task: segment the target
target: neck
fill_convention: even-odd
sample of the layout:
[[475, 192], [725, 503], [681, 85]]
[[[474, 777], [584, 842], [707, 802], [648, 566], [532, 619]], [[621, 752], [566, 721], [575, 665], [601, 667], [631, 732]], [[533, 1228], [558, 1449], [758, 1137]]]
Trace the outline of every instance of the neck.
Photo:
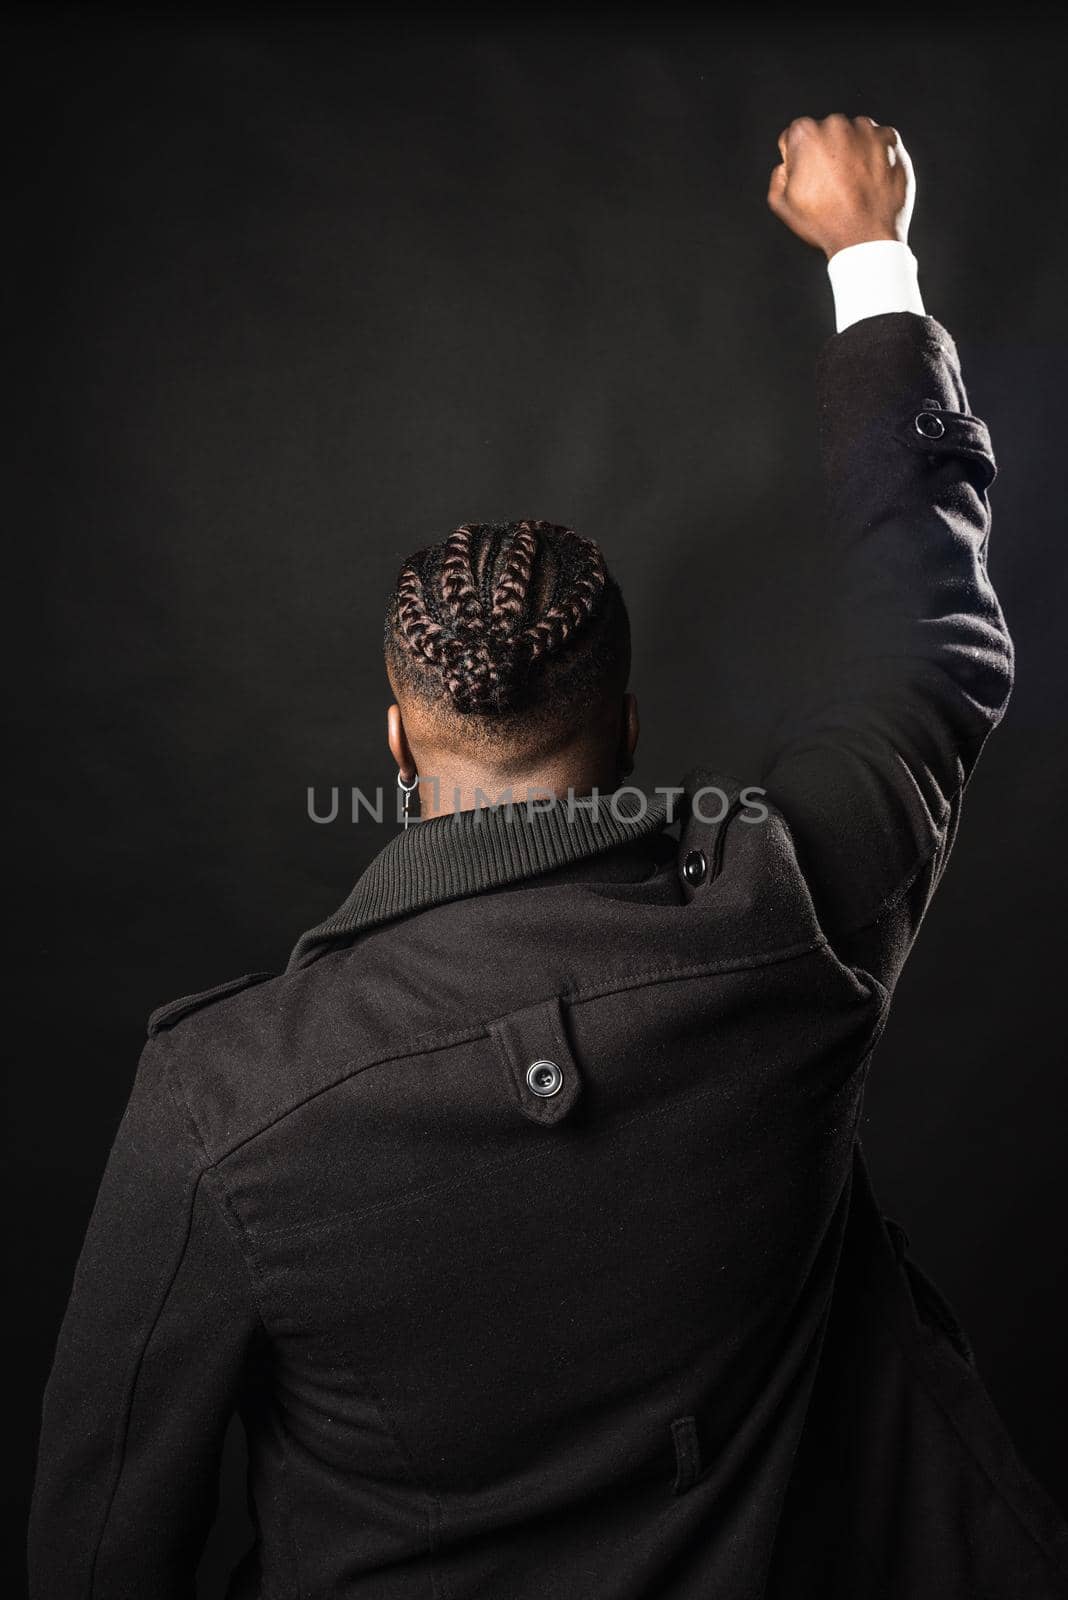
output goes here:
[[624, 781], [617, 763], [608, 759], [577, 766], [573, 761], [548, 758], [529, 768], [518, 771], [498, 768], [484, 764], [458, 762], [454, 758], [421, 770], [418, 790], [419, 814], [422, 819], [488, 806], [553, 799], [562, 800], [596, 792], [610, 794]]

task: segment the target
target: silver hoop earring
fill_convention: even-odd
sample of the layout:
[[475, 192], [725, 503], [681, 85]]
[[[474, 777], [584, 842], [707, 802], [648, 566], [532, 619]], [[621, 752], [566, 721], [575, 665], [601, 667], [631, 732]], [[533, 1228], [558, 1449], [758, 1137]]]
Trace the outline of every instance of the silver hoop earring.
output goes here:
[[409, 810], [411, 794], [417, 789], [419, 782], [418, 773], [408, 785], [404, 781], [401, 773], [398, 769], [397, 780], [398, 785], [403, 794], [403, 825], [406, 830], [409, 823]]

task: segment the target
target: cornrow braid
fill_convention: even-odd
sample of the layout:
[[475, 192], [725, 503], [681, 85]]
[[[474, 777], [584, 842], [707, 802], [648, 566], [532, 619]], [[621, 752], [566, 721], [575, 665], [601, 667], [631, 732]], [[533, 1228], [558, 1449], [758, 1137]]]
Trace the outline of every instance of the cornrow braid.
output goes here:
[[532, 662], [555, 653], [595, 615], [607, 581], [607, 574], [602, 554], [596, 545], [569, 530], [565, 530], [576, 545], [576, 566], [569, 589], [562, 593], [557, 585], [558, 598], [527, 628], [518, 636], [517, 643], [526, 647]]
[[529, 689], [533, 676], [563, 657], [576, 638], [594, 624], [602, 610], [610, 579], [599, 546], [563, 525], [528, 519], [508, 525], [462, 524], [442, 543], [417, 552], [401, 567], [390, 612], [388, 638], [409, 671], [430, 676], [458, 712], [498, 716], [515, 708]]
[[492, 595], [490, 627], [501, 638], [511, 638], [517, 633], [529, 603], [531, 579], [538, 546], [536, 532], [528, 520], [516, 525], [515, 531], [508, 534], [499, 574]]

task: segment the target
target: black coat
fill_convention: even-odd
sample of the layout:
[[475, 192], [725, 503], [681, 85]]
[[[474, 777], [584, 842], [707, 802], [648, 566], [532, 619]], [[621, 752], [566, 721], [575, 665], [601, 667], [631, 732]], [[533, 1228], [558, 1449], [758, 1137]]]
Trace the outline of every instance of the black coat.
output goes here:
[[387, 843], [337, 914], [301, 939], [284, 974], [251, 977], [157, 1012], [90, 1225], [47, 1394], [30, 1546], [34, 1600], [170, 1600], [187, 1595], [213, 1507], [220, 1441], [235, 1406], [246, 1422], [258, 1538], [229, 1593], [266, 1600], [758, 1600], [964, 1600], [1068, 1597], [1068, 1539], [1058, 1514], [1014, 1456], [950, 1311], [878, 1213], [856, 1145], [863, 1086], [897, 978], [953, 842], [964, 784], [1010, 693], [1011, 644], [985, 568], [993, 458], [985, 426], [969, 412], [953, 341], [936, 321], [903, 313], [867, 319], [828, 341], [819, 359], [818, 396], [839, 587], [826, 669], [776, 735], [757, 797], [711, 770], [689, 774], [676, 838], [661, 795], [538, 812], [500, 807], [422, 822]]

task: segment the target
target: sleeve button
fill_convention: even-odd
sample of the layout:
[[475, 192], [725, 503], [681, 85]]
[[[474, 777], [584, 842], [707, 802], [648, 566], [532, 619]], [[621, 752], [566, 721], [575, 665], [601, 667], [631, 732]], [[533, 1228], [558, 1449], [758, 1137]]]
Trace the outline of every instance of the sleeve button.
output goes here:
[[936, 439], [941, 437], [946, 433], [945, 424], [941, 417], [930, 411], [924, 411], [915, 416], [914, 423], [916, 431], [924, 437], [930, 439]]
[[704, 881], [707, 871], [707, 862], [704, 853], [700, 850], [692, 850], [686, 857], [683, 867], [683, 876], [687, 884], [696, 887]]

